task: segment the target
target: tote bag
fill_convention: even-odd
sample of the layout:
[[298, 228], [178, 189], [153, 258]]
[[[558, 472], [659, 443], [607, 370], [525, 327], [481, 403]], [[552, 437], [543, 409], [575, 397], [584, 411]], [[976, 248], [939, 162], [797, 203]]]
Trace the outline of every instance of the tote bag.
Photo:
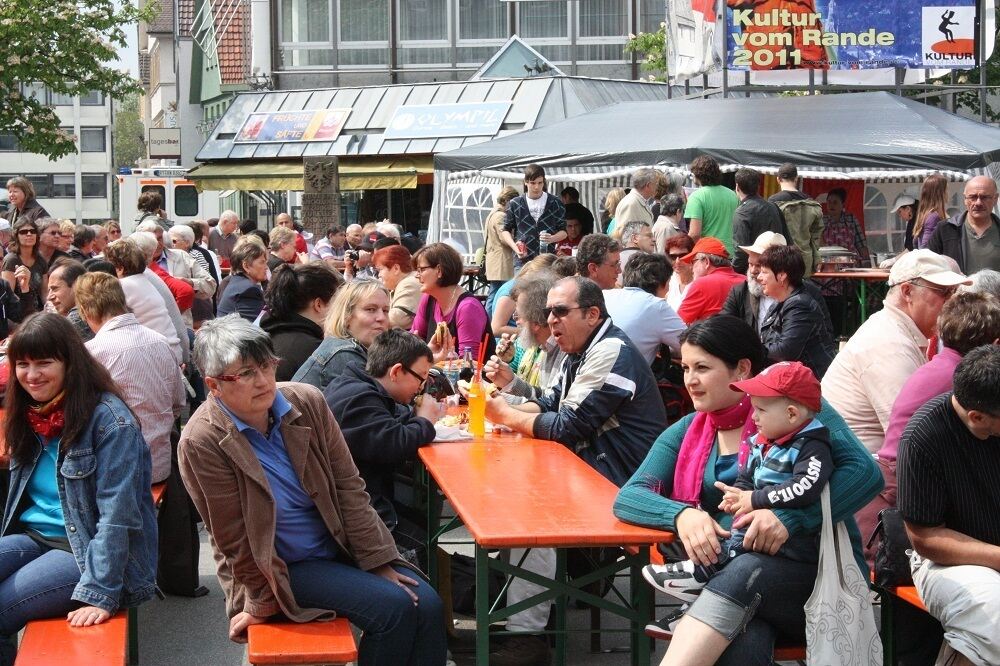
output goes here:
[[813, 592], [805, 604], [807, 651], [807, 663], [816, 666], [882, 666], [883, 653], [869, 594], [869, 587], [854, 558], [847, 529], [843, 522], [832, 523], [828, 485], [823, 490], [821, 499], [823, 518], [817, 576]]

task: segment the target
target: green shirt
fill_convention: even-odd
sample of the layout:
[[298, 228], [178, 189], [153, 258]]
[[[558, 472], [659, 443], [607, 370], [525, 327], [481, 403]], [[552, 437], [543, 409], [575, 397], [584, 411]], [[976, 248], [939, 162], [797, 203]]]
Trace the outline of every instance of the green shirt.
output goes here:
[[700, 186], [689, 196], [684, 212], [684, 216], [689, 219], [701, 219], [701, 237], [715, 237], [724, 243], [732, 258], [735, 248], [733, 241], [732, 221], [734, 213], [739, 204], [739, 200], [735, 192], [722, 185]]
[[966, 222], [962, 226], [963, 230], [962, 239], [964, 247], [965, 263], [965, 274], [970, 275], [983, 269], [1000, 270], [1000, 230], [994, 222], [980, 237], [976, 238], [970, 225]]

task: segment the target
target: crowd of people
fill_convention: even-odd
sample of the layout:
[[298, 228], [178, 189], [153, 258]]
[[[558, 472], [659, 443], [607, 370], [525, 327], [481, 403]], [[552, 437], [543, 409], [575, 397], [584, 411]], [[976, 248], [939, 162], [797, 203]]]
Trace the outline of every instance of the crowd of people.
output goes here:
[[[478, 356], [498, 393], [486, 401], [486, 418], [525, 436], [560, 442], [620, 490], [613, 512], [622, 520], [672, 533], [663, 563], [643, 571], [649, 583], [682, 603], [646, 630], [670, 641], [664, 665], [769, 663], [775, 640], [804, 641], [807, 601], [817, 578], [821, 493], [828, 491], [832, 520], [845, 522], [859, 570], [868, 573], [875, 550], [868, 540], [882, 509], [899, 507], [912, 543], [914, 580], [930, 615], [900, 614], [901, 664], [932, 663], [939, 650], [959, 663], [1000, 664], [1000, 539], [994, 519], [1000, 421], [1000, 234], [996, 182], [979, 176], [964, 184], [965, 211], [949, 218], [943, 208], [943, 177], [930, 176], [917, 199], [900, 203], [910, 243], [887, 272], [883, 307], [837, 345], [836, 313], [851, 296], [848, 280], [813, 281], [821, 245], [838, 244], [868, 259], [863, 227], [845, 208], [846, 192], [833, 188], [822, 206], [802, 191], [794, 164], [779, 167], [777, 193], [764, 199], [761, 172], [738, 169], [732, 191], [712, 157], [692, 161], [693, 192], [654, 169], [637, 169], [627, 190], [609, 192], [597, 217], [581, 204], [575, 187], [550, 195], [543, 167], [527, 166], [522, 190], [503, 188], [485, 222], [485, 294], [472, 293], [463, 281], [467, 260], [445, 241], [424, 245], [389, 222], [329, 228], [321, 239], [310, 238], [284, 213], [269, 233], [230, 210], [207, 222], [171, 223], [155, 193], [144, 193], [134, 231], [125, 238], [117, 221], [91, 228], [48, 218], [26, 178], [13, 178], [0, 296], [11, 377], [5, 404], [11, 483], [0, 550], [0, 662], [12, 664], [17, 631], [30, 619], [65, 614], [73, 625], [100, 624], [119, 609], [142, 603], [154, 590], [198, 598], [198, 521], [210, 532], [234, 641], [246, 641], [246, 627], [280, 616], [303, 622], [344, 614], [363, 630], [359, 664], [446, 664], [445, 604], [427, 581], [426, 525], [409, 497], [397, 496], [398, 471], [434, 440], [444, 404], [426, 391], [434, 366]], [[491, 665], [549, 664], [548, 603], [515, 612], [493, 642]], [[512, 554], [526, 570], [551, 579], [557, 574], [554, 549]], [[506, 591], [509, 605], [536, 595], [539, 586], [516, 578]], [[156, 515], [147, 488], [167, 482], [166, 500]]]

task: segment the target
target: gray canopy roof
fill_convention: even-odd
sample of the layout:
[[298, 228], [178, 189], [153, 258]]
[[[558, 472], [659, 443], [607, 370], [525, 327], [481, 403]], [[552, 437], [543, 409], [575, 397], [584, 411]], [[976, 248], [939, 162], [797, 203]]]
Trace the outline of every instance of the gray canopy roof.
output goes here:
[[475, 170], [517, 170], [532, 162], [561, 169], [605, 169], [609, 167], [687, 165], [697, 155], [708, 154], [724, 165], [777, 166], [784, 162], [820, 167], [847, 169], [918, 169], [965, 170], [982, 169], [1000, 158], [1000, 129], [969, 120], [928, 105], [882, 92], [814, 96], [737, 99], [674, 100], [618, 103], [538, 129], [435, 155], [435, 169], [453, 172]]

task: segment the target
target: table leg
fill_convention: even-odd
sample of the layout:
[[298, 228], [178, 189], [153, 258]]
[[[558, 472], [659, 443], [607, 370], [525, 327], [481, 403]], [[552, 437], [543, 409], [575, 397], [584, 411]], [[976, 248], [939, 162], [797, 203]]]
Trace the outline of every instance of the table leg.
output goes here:
[[650, 663], [650, 642], [645, 635], [645, 627], [644, 616], [648, 622], [651, 617], [646, 617], [652, 608], [650, 586], [646, 583], [641, 574], [642, 567], [648, 563], [648, 547], [640, 548], [640, 554], [632, 557], [632, 562], [629, 568], [630, 578], [629, 577], [631, 603], [636, 619], [631, 621], [630, 643], [632, 659], [632, 666], [645, 666]]
[[489, 666], [489, 627], [490, 623], [489, 576], [489, 556], [488, 551], [477, 544], [475, 548], [476, 581], [475, 600], [476, 624], [476, 666]]
[[868, 306], [867, 301], [867, 280], [861, 278], [859, 281], [858, 291], [860, 303], [860, 324], [863, 324], [867, 318], [867, 310]]
[[[565, 666], [566, 660], [566, 618], [568, 603], [568, 596], [564, 593], [556, 597], [555, 602], [555, 666]], [[559, 547], [556, 551], [556, 580], [562, 583], [568, 583], [567, 564], [567, 550]]]
[[432, 586], [437, 590], [439, 582], [438, 564], [436, 555], [437, 545], [437, 533], [440, 525], [436, 513], [434, 503], [431, 499], [437, 495], [437, 489], [434, 479], [421, 465], [418, 474], [422, 474], [426, 483], [427, 493], [426, 510], [427, 546], [428, 577]]

